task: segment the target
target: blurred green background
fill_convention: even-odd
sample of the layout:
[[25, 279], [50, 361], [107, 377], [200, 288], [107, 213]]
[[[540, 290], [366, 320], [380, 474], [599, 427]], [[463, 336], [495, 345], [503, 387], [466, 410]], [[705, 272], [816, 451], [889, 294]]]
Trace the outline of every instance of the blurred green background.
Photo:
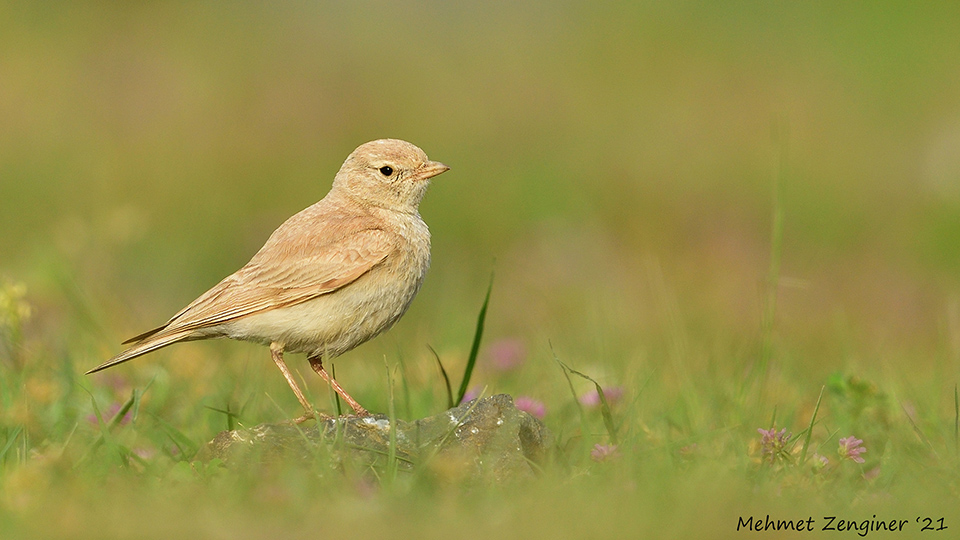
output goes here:
[[248, 259], [281, 221], [324, 195], [340, 162], [357, 144], [379, 137], [407, 138], [454, 169], [436, 181], [421, 210], [434, 235], [434, 263], [423, 292], [399, 332], [437, 333], [437, 321], [462, 319], [467, 330], [490, 269], [497, 268], [497, 289], [489, 323], [497, 331], [569, 342], [583, 354], [597, 352], [599, 338], [626, 349], [646, 348], [665, 316], [651, 284], [664, 283], [688, 326], [744, 337], [759, 324], [760, 288], [770, 254], [771, 195], [782, 147], [786, 147], [786, 176], [782, 191], [785, 220], [780, 337], [812, 347], [840, 331], [870, 356], [898, 347], [925, 347], [956, 328], [960, 254], [960, 46], [956, 37], [960, 11], [949, 3], [876, 5], [870, 9], [814, 4], [580, 3], [240, 3], [56, 4], [5, 4], [0, 26], [0, 267], [7, 276], [26, 282], [59, 312], [59, 291], [47, 288], [53, 267], [100, 311], [107, 336], [97, 354], [110, 355], [115, 341], [159, 322]]
[[[41, 383], [63, 368], [79, 373], [120, 351], [119, 341], [158, 324], [249, 259], [278, 224], [325, 194], [341, 161], [361, 142], [384, 137], [408, 139], [453, 169], [435, 180], [420, 209], [433, 234], [433, 265], [417, 301], [393, 331], [348, 354], [336, 366], [342, 383], [371, 409], [386, 410], [384, 359], [404, 359], [413, 391], [441, 395], [430, 343], [456, 372], [463, 363], [491, 270], [496, 274], [485, 339], [520, 339], [533, 367], [508, 384], [482, 368], [476, 379], [489, 390], [564, 395], [551, 351], [609, 385], [648, 380], [679, 388], [705, 371], [736, 380], [758, 360], [768, 266], [773, 255], [781, 261], [770, 363], [810, 406], [830, 375], [851, 372], [926, 395], [931, 417], [952, 417], [960, 344], [960, 9], [955, 2], [604, 2], [240, 2], [60, 2], [0, 3], [0, 277], [25, 285], [32, 314], [23, 329], [22, 359], [32, 363], [37, 387], [23, 394], [23, 404], [57, 400], [73, 391]], [[124, 392], [170, 370], [168, 383], [194, 398], [198, 416], [208, 396], [262, 393], [264, 385], [291, 416], [298, 410], [263, 348], [246, 343], [181, 344], [78, 384], [97, 388], [120, 376]], [[770, 244], [777, 184], [784, 221], [779, 257]], [[279, 420], [284, 415], [267, 403], [250, 421]], [[215, 390], [225, 373], [258, 380]], [[199, 440], [214, 433], [212, 420], [193, 432]], [[757, 413], [769, 419], [773, 401]]]

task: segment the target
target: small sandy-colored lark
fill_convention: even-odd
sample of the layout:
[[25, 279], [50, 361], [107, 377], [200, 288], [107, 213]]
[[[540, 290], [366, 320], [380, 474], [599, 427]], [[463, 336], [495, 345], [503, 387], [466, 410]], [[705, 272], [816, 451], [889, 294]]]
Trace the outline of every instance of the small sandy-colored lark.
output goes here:
[[300, 423], [318, 415], [305, 397], [282, 358], [285, 351], [305, 353], [312, 368], [361, 416], [370, 414], [325, 371], [322, 360], [334, 358], [387, 330], [403, 315], [420, 288], [430, 261], [430, 232], [417, 211], [431, 178], [450, 169], [444, 164], [430, 160], [420, 148], [403, 140], [383, 139], [363, 144], [348, 156], [335, 177], [332, 188], [323, 199], [286, 220], [247, 264], [221, 281], [159, 327], [125, 341], [130, 347], [87, 373], [97, 372], [176, 342], [223, 337], [269, 344], [271, 355], [303, 407], [305, 413], [293, 421]]

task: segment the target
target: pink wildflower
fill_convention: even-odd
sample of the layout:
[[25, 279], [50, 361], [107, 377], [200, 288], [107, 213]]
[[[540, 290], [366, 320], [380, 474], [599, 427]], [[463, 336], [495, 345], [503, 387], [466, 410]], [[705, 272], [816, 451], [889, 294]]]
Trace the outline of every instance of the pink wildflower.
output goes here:
[[858, 463], [864, 463], [865, 459], [859, 456], [868, 449], [862, 446], [863, 441], [852, 436], [849, 437], [840, 439], [838, 452], [841, 458], [842, 459], [846, 458]]
[[539, 419], [543, 419], [545, 417], [546, 409], [544, 404], [540, 401], [527, 396], [520, 396], [515, 399], [515, 405], [517, 409], [524, 411]]
[[761, 428], [757, 430], [762, 436], [761, 441], [761, 450], [763, 457], [768, 458], [771, 463], [779, 459], [783, 459], [789, 457], [789, 452], [786, 447], [792, 435], [785, 428], [778, 432], [773, 428], [766, 430]]
[[620, 455], [617, 445], [607, 445], [595, 444], [593, 449], [590, 455], [591, 459], [597, 462], [602, 462], [618, 458]]
[[465, 393], [460, 403], [465, 403], [473, 400], [480, 396], [481, 389], [478, 387], [472, 387]]
[[[594, 389], [578, 397], [580, 402], [580, 403], [588, 407], [594, 407], [599, 406], [601, 402], [598, 390]], [[604, 395], [609, 405], [613, 405], [620, 400], [624, 392], [622, 387], [616, 386], [603, 389]]]
[[494, 342], [487, 348], [487, 355], [493, 367], [500, 371], [509, 371], [519, 367], [524, 363], [527, 355], [526, 347], [520, 339], [506, 338]]

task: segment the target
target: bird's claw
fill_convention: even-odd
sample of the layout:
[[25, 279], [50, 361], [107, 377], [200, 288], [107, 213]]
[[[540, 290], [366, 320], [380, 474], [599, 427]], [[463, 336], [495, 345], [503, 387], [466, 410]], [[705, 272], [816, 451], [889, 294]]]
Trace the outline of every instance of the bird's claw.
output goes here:
[[320, 422], [330, 419], [332, 417], [323, 413], [313, 410], [305, 411], [304, 414], [299, 417], [290, 420], [286, 423], [294, 424], [298, 425], [311, 420], [316, 420]]
[[363, 408], [358, 409], [360, 410], [355, 410], [353, 415], [347, 415], [349, 416], [353, 416], [362, 418], [372, 416], [370, 412]]

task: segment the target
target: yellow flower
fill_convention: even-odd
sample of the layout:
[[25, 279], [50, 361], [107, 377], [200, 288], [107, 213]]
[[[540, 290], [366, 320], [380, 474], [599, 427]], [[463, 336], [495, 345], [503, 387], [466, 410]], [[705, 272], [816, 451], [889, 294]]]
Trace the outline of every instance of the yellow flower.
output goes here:
[[12, 282], [8, 280], [3, 280], [0, 284], [0, 329], [5, 328], [18, 332], [23, 323], [31, 317], [31, 307], [24, 299], [26, 292], [26, 288], [25, 284]]

